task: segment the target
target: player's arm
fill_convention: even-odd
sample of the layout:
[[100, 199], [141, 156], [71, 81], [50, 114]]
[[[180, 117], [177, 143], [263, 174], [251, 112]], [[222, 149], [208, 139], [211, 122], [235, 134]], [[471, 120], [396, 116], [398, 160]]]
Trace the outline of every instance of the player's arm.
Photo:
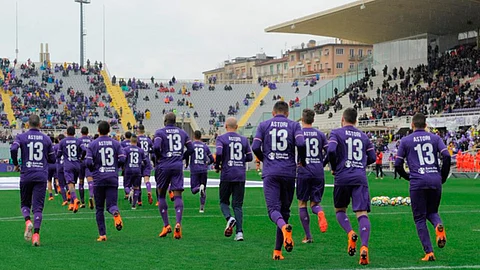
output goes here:
[[47, 143], [47, 162], [51, 164], [54, 164], [56, 162], [56, 158], [54, 150], [50, 138], [48, 138]]
[[126, 159], [126, 156], [124, 151], [120, 144], [118, 144], [118, 150], [117, 148], [118, 158], [117, 156], [118, 160], [118, 165], [119, 167], [123, 167], [125, 163]]
[[253, 161], [253, 156], [252, 151], [250, 145], [248, 141], [248, 140], [249, 139], [245, 140], [246, 144], [246, 147], [244, 149], [246, 156], [246, 160], [244, 161], [249, 162]]
[[[253, 152], [258, 159], [263, 162], [263, 154], [262, 149], [263, 137], [264, 139], [263, 133], [264, 133], [262, 129], [263, 129], [262, 125], [260, 125], [257, 130], [257, 132], [252, 144], [252, 148]], [[217, 155], [217, 159], [218, 161], [218, 157]]]
[[77, 150], [78, 148], [77, 154], [77, 158], [78, 160], [82, 160], [84, 156], [84, 148], [82, 147], [83, 145], [81, 141], [79, 139], [77, 142]]
[[329, 163], [328, 154], [328, 142], [325, 134], [321, 133], [320, 132], [320, 136], [322, 144], [320, 151], [322, 152], [322, 156], [324, 157], [322, 161], [324, 167]]
[[[375, 163], [376, 159], [376, 154], [375, 149], [371, 141], [369, 140], [368, 139], [367, 148], [367, 166], [371, 165], [371, 164]], [[381, 153], [380, 154], [381, 156]]]
[[338, 140], [336, 134], [333, 132], [331, 132], [328, 142], [328, 144], [327, 157], [331, 167], [332, 172], [335, 172], [336, 170], [337, 163], [336, 162], [336, 153], [338, 144]]
[[[88, 169], [92, 171], [94, 170], [93, 153], [91, 146], [90, 144], [89, 147], [88, 146], [87, 151], [85, 159], [85, 165]], [[57, 158], [58, 160], [58, 157]]]
[[295, 144], [297, 148], [299, 161], [300, 161], [301, 165], [305, 167], [306, 165], [306, 149], [305, 140], [303, 132], [299, 123], [296, 123], [295, 127], [294, 128], [295, 140]]
[[217, 138], [216, 147], [216, 157], [215, 168], [216, 172], [219, 172], [221, 169], [221, 163], [223, 151], [223, 143], [219, 140]]
[[442, 184], [446, 182], [449, 174], [450, 172], [451, 161], [451, 157], [450, 154], [443, 141], [439, 138], [438, 141], [438, 148], [440, 152], [442, 159], [441, 175], [442, 177]]
[[57, 149], [57, 150], [56, 156], [59, 160], [63, 154], [62, 148], [63, 149], [65, 148], [64, 141], [63, 139], [61, 142], [60, 140], [60, 142]]
[[403, 167], [405, 156], [406, 158], [405, 144], [402, 140], [398, 149], [398, 150], [395, 162], [395, 168], [401, 177], [407, 180], [408, 182], [410, 179], [410, 175], [405, 171], [404, 166]]
[[206, 152], [208, 159], [208, 165], [212, 164], [216, 161], [215, 160], [212, 153], [211, 152], [209, 147], [207, 146], [205, 146]]
[[20, 147], [20, 142], [17, 137], [13, 143], [12, 144], [10, 148], [10, 152], [13, 165], [15, 166], [15, 170], [18, 171], [18, 165], [19, 167], [18, 158], [18, 150]]
[[162, 148], [161, 143], [162, 145], [162, 139], [160, 135], [161, 134], [155, 134], [154, 140], [153, 143], [153, 151], [155, 155], [155, 156], [158, 160], [161, 155]]

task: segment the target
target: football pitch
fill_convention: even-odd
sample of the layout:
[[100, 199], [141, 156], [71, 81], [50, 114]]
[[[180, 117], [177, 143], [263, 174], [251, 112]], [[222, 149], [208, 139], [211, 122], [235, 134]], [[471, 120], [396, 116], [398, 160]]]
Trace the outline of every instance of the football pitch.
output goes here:
[[[480, 180], [450, 179], [444, 186], [440, 214], [446, 227], [448, 241], [444, 249], [433, 248], [438, 261], [432, 262], [420, 262], [424, 254], [416, 233], [411, 211], [409, 206], [372, 207], [370, 218], [372, 226], [369, 249], [371, 264], [365, 267], [358, 265], [359, 256], [349, 257], [346, 251], [347, 237], [335, 219], [332, 198], [332, 187], [326, 187], [322, 204], [330, 227], [326, 233], [320, 233], [315, 216], [311, 215], [311, 226], [314, 244], [301, 244], [304, 234], [299, 218], [296, 201], [292, 207], [292, 216], [290, 222], [293, 226], [294, 250], [290, 253], [283, 252], [285, 261], [272, 261], [275, 236], [275, 225], [268, 219], [262, 188], [246, 188], [244, 208], [244, 242], [236, 242], [224, 236], [225, 220], [220, 213], [217, 188], [208, 188], [206, 209], [204, 214], [198, 212], [199, 199], [187, 189], [184, 194], [185, 206], [183, 224], [183, 239], [175, 240], [171, 234], [166, 238], [157, 237], [163, 225], [156, 206], [145, 204], [135, 210], [131, 210], [121, 191], [119, 205], [124, 222], [124, 229], [119, 232], [115, 230], [111, 216], [107, 214], [107, 242], [96, 242], [98, 232], [96, 227], [94, 210], [82, 209], [75, 215], [60, 205], [60, 196], [53, 201], [46, 201], [41, 236], [41, 246], [36, 248], [23, 239], [24, 221], [19, 209], [19, 191], [0, 191], [1, 204], [0, 211], [0, 269], [217, 269], [350, 269], [357, 268], [382, 269], [480, 269], [480, 260], [478, 247], [480, 228]], [[371, 196], [408, 196], [408, 185], [407, 181], [388, 178], [379, 181], [369, 177]], [[173, 203], [169, 201], [170, 223], [175, 221]], [[348, 213], [355, 231], [359, 226], [353, 213]], [[334, 182], [331, 177], [327, 176], [327, 184]], [[252, 172], [249, 179], [255, 178], [256, 173]], [[434, 236], [432, 227], [428, 225], [430, 230]]]

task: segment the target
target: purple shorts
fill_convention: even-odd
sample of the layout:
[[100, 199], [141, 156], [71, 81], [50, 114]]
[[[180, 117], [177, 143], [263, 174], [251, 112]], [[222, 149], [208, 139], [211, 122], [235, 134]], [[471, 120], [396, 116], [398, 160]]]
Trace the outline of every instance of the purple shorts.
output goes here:
[[57, 177], [59, 186], [63, 188], [66, 184], [65, 178], [64, 171], [57, 171]]
[[191, 180], [191, 185], [192, 193], [195, 188], [199, 188], [201, 184], [205, 185], [206, 187], [207, 181], [207, 177], [208, 173], [207, 172], [203, 172], [201, 173], [191, 173], [190, 182]]
[[141, 183], [142, 177], [141, 175], [128, 175], [128, 174], [124, 176], [124, 187], [140, 187]]
[[156, 168], [155, 171], [155, 177], [157, 188], [166, 189], [170, 186], [169, 190], [174, 191], [183, 191], [184, 189], [184, 181], [183, 170], [166, 170], [158, 168]]
[[296, 191], [297, 195], [297, 199], [305, 202], [308, 201], [319, 203], [321, 202], [324, 192], [324, 185], [325, 187], [324, 179], [318, 178], [298, 178], [297, 181]]
[[334, 185], [334, 204], [335, 208], [347, 208], [350, 203], [350, 198], [352, 202], [352, 208], [354, 212], [365, 211], [370, 212], [370, 199], [368, 186], [358, 185], [347, 185], [343, 186]]
[[82, 163], [80, 169], [79, 175], [79, 179], [84, 179], [92, 176], [92, 174], [88, 168]]
[[49, 165], [48, 174], [48, 180], [50, 183], [53, 179], [57, 179], [57, 174], [56, 165], [54, 164], [49, 164], [48, 167]]
[[38, 182], [24, 181], [20, 181], [20, 187], [21, 207], [31, 207], [34, 213], [43, 211], [45, 196], [45, 190], [47, 186], [47, 182]]
[[295, 178], [291, 177], [269, 176], [271, 177], [263, 177], [263, 187], [266, 204], [269, 215], [273, 212], [276, 211], [280, 212], [285, 220], [287, 221], [290, 216], [290, 208], [294, 197], [295, 187]]
[[442, 188], [438, 189], [430, 189], [410, 190], [411, 204], [412, 212], [414, 217], [423, 216], [427, 216], [433, 213], [438, 213], [438, 209], [441, 201]]
[[65, 180], [67, 184], [76, 184], [79, 176], [79, 172], [80, 170], [76, 168], [70, 168], [72, 169], [64, 170], [64, 174]]

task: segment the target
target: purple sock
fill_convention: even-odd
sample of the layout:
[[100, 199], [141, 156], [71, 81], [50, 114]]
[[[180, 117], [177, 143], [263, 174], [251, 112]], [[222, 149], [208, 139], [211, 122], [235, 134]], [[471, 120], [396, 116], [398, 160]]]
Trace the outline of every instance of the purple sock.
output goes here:
[[192, 194], [196, 194], [200, 191], [200, 187], [198, 186], [196, 186], [191, 189], [192, 193]]
[[177, 223], [181, 224], [183, 211], [184, 207], [183, 200], [182, 201], [182, 196], [175, 196], [174, 199], [174, 203], [176, 215], [176, 223]]
[[274, 211], [270, 213], [270, 217], [273, 222], [277, 224], [278, 228], [282, 229], [285, 224], [286, 226], [286, 223], [283, 218], [280, 212], [276, 211]]
[[94, 189], [93, 185], [93, 181], [89, 181], [91, 182], [88, 182], [89, 196], [90, 197], [92, 198], [94, 196], [93, 193], [94, 195], [93, 191], [94, 193], [93, 189]]
[[83, 185], [79, 185], [79, 191], [81, 202], [83, 203], [85, 202], [84, 195], [84, 185], [82, 184]]
[[277, 227], [276, 232], [275, 251], [276, 250], [280, 250], [281, 252], [282, 248], [284, 239], [283, 237], [283, 233], [281, 229]]
[[303, 208], [299, 208], [299, 214], [303, 228], [304, 228], [305, 234], [307, 239], [311, 239], [312, 237], [311, 235], [309, 223], [310, 221], [309, 215], [306, 207], [301, 207]]
[[133, 198], [132, 207], [135, 207], [137, 203], [139, 197], [139, 193], [140, 193], [139, 189], [134, 189], [134, 193]]
[[371, 225], [368, 216], [364, 215], [359, 217], [358, 217], [360, 236], [362, 242], [362, 246], [364, 246], [368, 247], [369, 238], [371, 229]]
[[39, 211], [34, 213], [34, 222], [33, 220], [34, 225], [34, 229], [40, 229], [41, 223], [42, 223], [42, 219], [43, 217], [42, 212]]
[[344, 230], [347, 234], [351, 231], [352, 231], [352, 227], [347, 216], [345, 212], [341, 211], [340, 211], [336, 213], [336, 217], [338, 222], [340, 225]]
[[76, 199], [77, 199], [76, 193], [75, 189], [74, 189], [70, 191], [71, 198], [72, 204], [75, 200]]
[[119, 212], [119, 209], [117, 205], [112, 205], [114, 206], [111, 206], [108, 210], [109, 213], [113, 215], [114, 213]]
[[30, 208], [25, 206], [21, 208], [22, 214], [24, 218], [30, 217]]
[[439, 217], [438, 213], [432, 213], [428, 215], [427, 214], [427, 218], [435, 228], [440, 224], [442, 224], [441, 218]]
[[131, 190], [130, 191], [130, 187], [125, 187], [124, 190], [126, 195], [128, 195], [129, 194]]
[[316, 205], [311, 208], [313, 214], [314, 213], [316, 215], [318, 215], [319, 212], [323, 211], [323, 207], [322, 209], [321, 205]]
[[168, 214], [167, 209], [168, 211], [168, 206], [165, 198], [159, 198], [159, 204], [158, 206], [160, 214], [164, 223], [164, 226], [168, 226], [169, 225]]
[[146, 182], [146, 188], [148, 193], [151, 193], [151, 183], [150, 182]]
[[200, 196], [200, 203], [203, 207], [205, 205], [206, 199], [206, 193], [205, 196]]
[[67, 198], [65, 189], [61, 188], [61, 194], [63, 201], [67, 201]]

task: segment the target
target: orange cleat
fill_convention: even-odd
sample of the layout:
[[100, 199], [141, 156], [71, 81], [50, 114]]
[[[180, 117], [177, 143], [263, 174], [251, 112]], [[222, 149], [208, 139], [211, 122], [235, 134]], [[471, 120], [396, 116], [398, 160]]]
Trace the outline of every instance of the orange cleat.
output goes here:
[[174, 195], [173, 191], [169, 191], [169, 197], [172, 202], [174, 201]]
[[160, 232], [159, 237], [165, 237], [170, 233], [172, 232], [172, 229], [170, 225], [166, 225], [168, 226], [164, 226], [161, 233]]
[[153, 200], [151, 192], [148, 192], [147, 197], [148, 195], [148, 202], [150, 205], [153, 204]]
[[182, 231], [181, 226], [178, 222], [175, 226], [174, 231], [174, 238], [177, 239], [181, 239], [182, 237]]
[[287, 252], [291, 252], [293, 250], [294, 244], [292, 236], [292, 227], [290, 224], [286, 224], [282, 227], [282, 231], [284, 238], [284, 247]]
[[354, 231], [353, 230], [348, 233], [348, 243], [347, 252], [350, 256], [354, 256], [356, 252], [356, 242], [358, 238], [358, 237]]
[[441, 248], [445, 247], [446, 243], [446, 235], [445, 230], [442, 224], [438, 224], [436, 228], [436, 241], [439, 248]]
[[322, 211], [321, 210], [318, 214], [318, 222], [320, 229], [321, 232], [324, 233], [326, 232], [328, 228], [328, 224], [326, 219], [325, 217], [325, 213]]
[[32, 237], [32, 245], [37, 247], [40, 246], [40, 238], [39, 233], [34, 233]]
[[368, 265], [369, 263], [368, 247], [364, 246], [362, 246], [360, 250], [360, 259], [359, 264], [362, 265]]
[[123, 222], [122, 220], [119, 212], [115, 212], [114, 215], [114, 220], [115, 228], [119, 231], [121, 231], [123, 227]]
[[80, 206], [80, 201], [77, 199], [75, 199], [73, 205], [73, 213], [77, 213]]
[[48, 200], [51, 201], [55, 200], [54, 199], [54, 197], [53, 196], [49, 196]]
[[61, 189], [60, 186], [57, 186], [57, 193], [61, 193]]
[[273, 260], [284, 260], [284, 257], [282, 255], [282, 251], [280, 250], [274, 250], [273, 256]]
[[143, 206], [143, 202], [139, 201], [137, 202], [137, 206]]
[[102, 242], [107, 241], [107, 239], [106, 235], [101, 235], [103, 236], [99, 236], [96, 241], [98, 242]]
[[64, 201], [64, 203], [63, 201], [61, 205], [64, 206], [68, 205], [68, 201]]
[[313, 239], [305, 237], [304, 238], [302, 241], [302, 243], [306, 244], [313, 243]]
[[155, 205], [155, 206], [159, 206], [159, 202], [157, 201]]
[[30, 241], [32, 238], [32, 234], [34, 226], [30, 219], [25, 222], [25, 227], [24, 238], [26, 241]]
[[429, 252], [431, 253], [428, 253], [420, 260], [425, 261], [434, 261], [436, 260], [433, 252]]
[[73, 211], [74, 207], [74, 205], [73, 204], [69, 204], [68, 209], [68, 211]]

